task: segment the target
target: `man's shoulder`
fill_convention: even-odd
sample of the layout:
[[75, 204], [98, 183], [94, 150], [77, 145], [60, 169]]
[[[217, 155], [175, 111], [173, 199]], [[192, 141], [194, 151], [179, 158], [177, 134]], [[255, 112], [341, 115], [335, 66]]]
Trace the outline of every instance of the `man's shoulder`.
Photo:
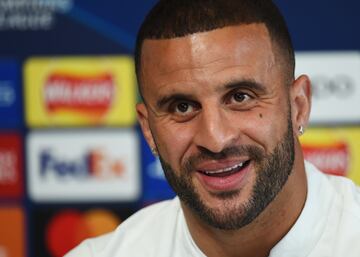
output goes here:
[[340, 197], [341, 201], [340, 200], [341, 206], [338, 207], [340, 207], [346, 212], [351, 212], [355, 215], [360, 217], [360, 189], [359, 185], [356, 185], [351, 179], [344, 177], [332, 175], [325, 175], [324, 173], [324, 175], [338, 197]]
[[336, 207], [346, 212], [350, 212], [359, 217], [360, 219], [360, 187], [357, 185], [350, 179], [346, 177], [331, 175], [323, 173], [316, 168], [312, 165], [308, 163], [307, 168], [308, 179], [309, 177], [315, 179], [322, 182], [318, 184], [323, 188], [319, 189], [319, 190], [326, 194], [330, 194], [332, 192], [339, 199], [338, 204], [341, 205]]
[[270, 256], [274, 257], [301, 256], [317, 257], [332, 256], [336, 257], [345, 256], [351, 257], [360, 256], [360, 244], [353, 244], [360, 237], [360, 192], [358, 187], [350, 179], [342, 177], [326, 174], [322, 172], [309, 162], [305, 162], [305, 166], [308, 190], [307, 191], [307, 198], [303, 209], [298, 219], [289, 232], [274, 248]]
[[[344, 177], [324, 174], [318, 171], [313, 172], [310, 176], [315, 180], [319, 181], [317, 190], [318, 194], [317, 196], [322, 202], [325, 198], [330, 203], [330, 207], [323, 216], [323, 220], [327, 225], [324, 231], [322, 239], [315, 249], [321, 249], [321, 252], [330, 251], [332, 256], [359, 256], [360, 250], [360, 244], [353, 244], [360, 236], [360, 187], [348, 178]], [[314, 256], [319, 256], [317, 251]]]
[[350, 179], [346, 177], [335, 175], [325, 173], [321, 171], [313, 164], [305, 160], [305, 168], [308, 181], [308, 187], [311, 181], [316, 181], [311, 184], [316, 184], [317, 186], [321, 185], [328, 189], [333, 190], [338, 194], [345, 196], [343, 197], [356, 196], [354, 197], [360, 196], [360, 189], [359, 185], [357, 185]]
[[137, 226], [150, 226], [154, 225], [164, 222], [158, 219], [165, 216], [170, 217], [167, 215], [174, 214], [170, 216], [173, 217], [180, 211], [180, 204], [179, 200], [176, 196], [175, 199], [162, 201], [148, 206], [141, 209], [135, 213], [122, 223], [116, 230], [122, 230], [128, 227], [134, 228], [132, 227]]
[[112, 232], [95, 238], [88, 239], [83, 242], [77, 247], [66, 255], [65, 257], [87, 257], [96, 256], [110, 257], [119, 256], [123, 253], [127, 253], [127, 256], [140, 256], [139, 254], [145, 253], [146, 249], [151, 245], [151, 249], [155, 249], [157, 243], [161, 242], [161, 240], [167, 240], [175, 232], [181, 208], [177, 197], [172, 200], [163, 201], [159, 203], [153, 204], [138, 211], [127, 219]]
[[[343, 177], [335, 176], [327, 176], [329, 181], [334, 188], [337, 194], [340, 198], [338, 209], [342, 209], [342, 217], [344, 220], [344, 222], [349, 221], [354, 225], [355, 223], [358, 224], [357, 228], [357, 235], [360, 236], [360, 187], [351, 180], [347, 178]], [[348, 225], [352, 226], [351, 224]]]

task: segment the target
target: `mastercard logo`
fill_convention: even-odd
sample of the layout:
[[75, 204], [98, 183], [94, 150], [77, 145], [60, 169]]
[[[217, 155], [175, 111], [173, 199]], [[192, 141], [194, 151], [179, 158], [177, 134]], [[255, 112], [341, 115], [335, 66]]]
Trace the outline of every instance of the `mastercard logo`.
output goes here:
[[55, 257], [61, 257], [84, 240], [91, 237], [94, 237], [113, 231], [121, 222], [120, 218], [112, 212], [102, 209], [95, 209], [84, 212], [73, 210], [68, 210], [57, 213], [49, 222], [45, 234], [47, 247], [50, 254]]

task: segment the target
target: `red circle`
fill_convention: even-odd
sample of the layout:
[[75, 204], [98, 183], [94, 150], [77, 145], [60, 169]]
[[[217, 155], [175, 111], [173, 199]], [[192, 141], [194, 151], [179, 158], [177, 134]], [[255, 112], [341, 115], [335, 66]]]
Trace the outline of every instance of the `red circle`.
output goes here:
[[48, 249], [52, 256], [57, 257], [61, 257], [89, 236], [89, 232], [86, 224], [84, 221], [82, 213], [72, 210], [63, 211], [55, 215], [50, 221], [47, 227], [45, 235]]

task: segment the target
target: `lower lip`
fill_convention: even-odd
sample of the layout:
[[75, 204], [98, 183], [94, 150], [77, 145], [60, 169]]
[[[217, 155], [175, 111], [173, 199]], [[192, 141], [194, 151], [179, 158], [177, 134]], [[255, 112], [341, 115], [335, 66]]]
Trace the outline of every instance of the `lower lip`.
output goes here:
[[197, 172], [197, 176], [202, 184], [204, 185], [207, 190], [212, 191], [230, 191], [238, 189], [242, 187], [244, 183], [246, 176], [249, 172], [251, 165], [251, 163], [248, 165], [243, 169], [235, 173], [228, 176], [222, 177], [211, 177], [199, 172]]

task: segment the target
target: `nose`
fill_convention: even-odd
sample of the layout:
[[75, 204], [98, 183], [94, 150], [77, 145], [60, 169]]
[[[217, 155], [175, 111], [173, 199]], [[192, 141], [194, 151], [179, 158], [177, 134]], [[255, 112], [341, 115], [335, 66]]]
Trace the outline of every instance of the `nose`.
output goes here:
[[231, 119], [231, 115], [227, 111], [220, 108], [214, 108], [210, 110], [203, 109], [198, 121], [198, 128], [194, 140], [195, 143], [198, 148], [203, 148], [214, 153], [218, 153], [230, 146], [234, 144], [238, 137], [240, 128], [237, 128], [235, 121]]

